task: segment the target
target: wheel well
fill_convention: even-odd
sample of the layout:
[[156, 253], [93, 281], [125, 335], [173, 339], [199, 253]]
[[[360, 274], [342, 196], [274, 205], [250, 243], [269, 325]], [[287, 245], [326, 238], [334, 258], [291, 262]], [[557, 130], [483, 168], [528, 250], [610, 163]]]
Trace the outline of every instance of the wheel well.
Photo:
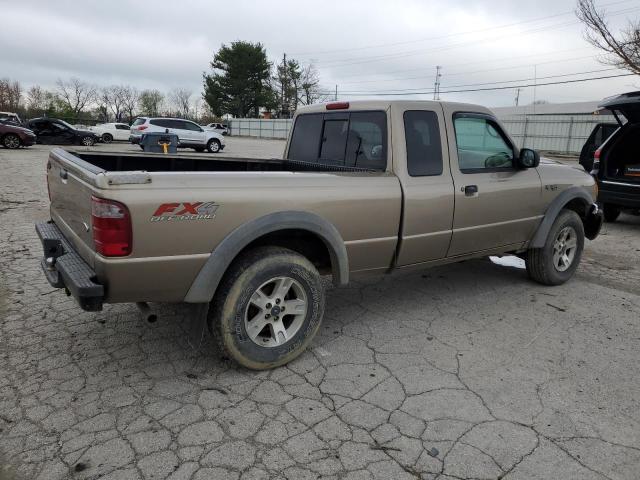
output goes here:
[[586, 217], [589, 212], [588, 211], [589, 206], [586, 201], [580, 198], [574, 198], [564, 205], [563, 209], [571, 210], [577, 213], [584, 221]]
[[332, 274], [331, 257], [327, 246], [319, 236], [311, 232], [300, 229], [285, 229], [266, 234], [254, 240], [245, 247], [238, 255], [239, 256], [251, 249], [261, 246], [277, 246], [290, 249], [302, 255], [312, 262], [321, 275]]

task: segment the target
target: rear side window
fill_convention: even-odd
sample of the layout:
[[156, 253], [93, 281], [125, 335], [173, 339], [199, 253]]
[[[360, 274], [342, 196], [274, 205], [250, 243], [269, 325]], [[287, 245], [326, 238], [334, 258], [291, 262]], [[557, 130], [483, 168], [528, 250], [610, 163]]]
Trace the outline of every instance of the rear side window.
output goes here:
[[169, 124], [169, 120], [163, 119], [153, 119], [148, 122], [152, 125], [161, 127], [166, 128], [174, 128]]
[[410, 176], [434, 176], [442, 174], [443, 166], [440, 134], [437, 113], [429, 111], [406, 111], [404, 114], [404, 123], [408, 171]]
[[386, 168], [387, 149], [386, 116], [385, 112], [345, 112], [306, 114], [299, 115], [296, 119], [289, 148], [288, 159], [310, 162], [382, 170]]
[[323, 114], [305, 114], [297, 116], [289, 148], [288, 159], [309, 162], [317, 162], [319, 153], [322, 130], [323, 118]]

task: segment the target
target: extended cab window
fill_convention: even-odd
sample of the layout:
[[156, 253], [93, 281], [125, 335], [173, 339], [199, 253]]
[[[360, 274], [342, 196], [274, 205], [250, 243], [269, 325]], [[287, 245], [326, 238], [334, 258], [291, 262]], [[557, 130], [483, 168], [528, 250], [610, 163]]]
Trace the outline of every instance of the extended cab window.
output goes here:
[[464, 173], [478, 173], [489, 170], [513, 168], [514, 150], [499, 127], [492, 119], [474, 115], [459, 114], [454, 117], [454, 123], [457, 147], [459, 168]]
[[408, 171], [410, 176], [433, 176], [442, 174], [443, 166], [440, 134], [437, 113], [429, 111], [405, 111], [404, 116], [405, 140], [406, 142]]
[[345, 112], [302, 114], [297, 117], [289, 146], [288, 159], [309, 162], [382, 170], [386, 169], [386, 113], [377, 112]]

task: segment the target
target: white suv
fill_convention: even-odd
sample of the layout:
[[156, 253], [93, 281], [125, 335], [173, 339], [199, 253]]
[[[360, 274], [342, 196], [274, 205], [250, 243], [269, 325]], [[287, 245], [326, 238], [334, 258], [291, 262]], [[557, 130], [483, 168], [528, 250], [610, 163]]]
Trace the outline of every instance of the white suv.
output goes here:
[[131, 143], [138, 144], [143, 134], [154, 132], [165, 132], [172, 133], [178, 136], [179, 143], [178, 146], [182, 148], [192, 148], [197, 151], [201, 152], [206, 149], [212, 153], [216, 153], [222, 150], [225, 146], [224, 137], [220, 134], [210, 130], [205, 130], [194, 122], [188, 120], [175, 118], [162, 118], [140, 117], [135, 120], [131, 126], [129, 140]]
[[93, 127], [89, 127], [89, 130], [94, 132], [97, 136], [101, 138], [104, 143], [110, 143], [115, 140], [122, 141], [128, 141], [130, 134], [130, 126], [125, 123], [103, 123], [105, 124], [100, 124]]

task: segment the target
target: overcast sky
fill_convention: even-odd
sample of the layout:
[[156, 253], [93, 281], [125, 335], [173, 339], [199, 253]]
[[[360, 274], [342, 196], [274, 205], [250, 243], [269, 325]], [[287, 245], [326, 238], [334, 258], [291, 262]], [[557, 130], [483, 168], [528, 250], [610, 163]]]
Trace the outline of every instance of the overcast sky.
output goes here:
[[[144, 1], [0, 0], [0, 76], [20, 81], [26, 88], [34, 84], [53, 87], [57, 78], [78, 77], [100, 86], [124, 83], [139, 87], [166, 90], [176, 87], [188, 88], [198, 95], [202, 90], [202, 72], [208, 69], [213, 53], [222, 45], [238, 39], [263, 43], [271, 60], [277, 62], [285, 54], [305, 64], [312, 62], [317, 66], [324, 89], [333, 91], [337, 83], [339, 98], [358, 98], [376, 92], [399, 90], [432, 92], [436, 65], [442, 65], [441, 91], [488, 87], [480, 84], [518, 80], [510, 85], [533, 83], [534, 76], [541, 83], [625, 73], [597, 63], [597, 52], [583, 40], [582, 29], [573, 12], [575, 0], [512, 1], [508, 0], [333, 0], [315, 1], [293, 0], [249, 1], [165, 0]], [[566, 85], [540, 86], [535, 89], [536, 98], [554, 102], [597, 100], [609, 95], [640, 88], [639, 77], [624, 77]], [[444, 93], [441, 98], [500, 106], [513, 105], [516, 92], [513, 88], [497, 91]], [[599, 0], [609, 13], [612, 26], [623, 26], [629, 18], [639, 18], [639, 0]], [[519, 104], [528, 104], [534, 99], [534, 88], [523, 88]], [[401, 98], [431, 99], [433, 94], [427, 94]], [[577, 72], [594, 72], [570, 77]]]

